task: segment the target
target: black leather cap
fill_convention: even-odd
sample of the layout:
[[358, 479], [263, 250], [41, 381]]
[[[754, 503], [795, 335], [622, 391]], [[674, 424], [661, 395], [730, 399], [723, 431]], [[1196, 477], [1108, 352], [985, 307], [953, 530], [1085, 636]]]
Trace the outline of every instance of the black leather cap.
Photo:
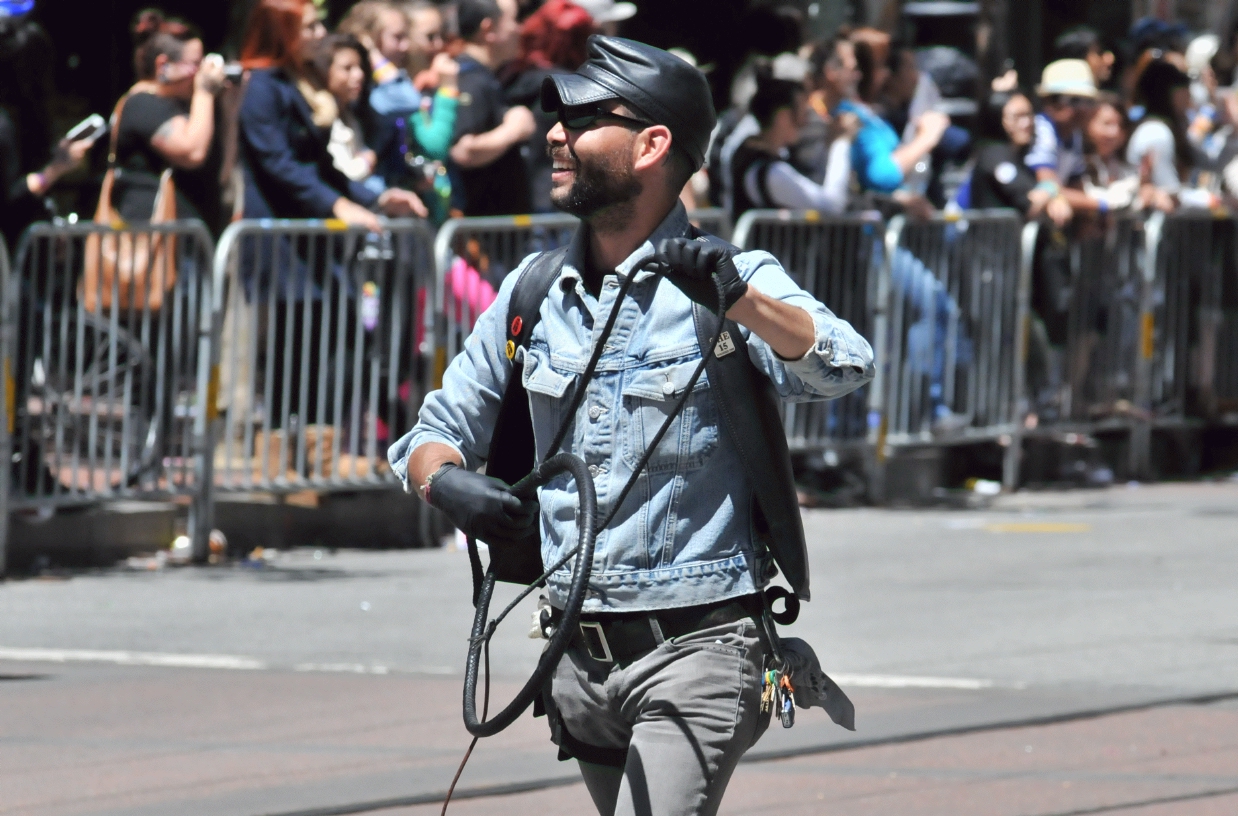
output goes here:
[[651, 120], [670, 129], [674, 143], [687, 153], [697, 169], [702, 165], [716, 118], [709, 86], [703, 74], [693, 66], [666, 51], [628, 39], [594, 35], [587, 42], [588, 59], [576, 73], [551, 75], [544, 80], [541, 91], [541, 107], [548, 112], [557, 112], [560, 106], [571, 106], [619, 99]]

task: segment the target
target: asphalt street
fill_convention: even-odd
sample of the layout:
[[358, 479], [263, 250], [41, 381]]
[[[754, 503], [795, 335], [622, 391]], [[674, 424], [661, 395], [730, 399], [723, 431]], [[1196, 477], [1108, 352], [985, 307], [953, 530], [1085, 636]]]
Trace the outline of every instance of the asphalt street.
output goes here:
[[[768, 800], [787, 813], [1042, 814], [1117, 812], [1135, 802], [1152, 814], [1238, 813], [1238, 546], [1238, 483], [1210, 483], [1014, 495], [980, 511], [807, 511], [814, 598], [789, 632], [809, 641], [857, 706], [857, 732], [844, 732], [818, 711], [802, 713], [795, 729], [771, 729], [738, 772], [723, 813], [753, 813]], [[460, 722], [460, 680], [471, 613], [467, 557], [458, 551], [369, 552], [297, 549], [249, 566], [111, 570], [10, 580], [0, 591], [0, 814], [162, 814], [421, 813], [445, 789], [468, 739]], [[588, 802], [572, 765], [556, 763], [544, 723], [525, 717], [509, 731], [481, 744], [462, 780], [458, 813], [582, 813]], [[534, 665], [540, 644], [525, 637], [528, 615], [519, 612], [494, 641], [495, 697], [501, 701]]]

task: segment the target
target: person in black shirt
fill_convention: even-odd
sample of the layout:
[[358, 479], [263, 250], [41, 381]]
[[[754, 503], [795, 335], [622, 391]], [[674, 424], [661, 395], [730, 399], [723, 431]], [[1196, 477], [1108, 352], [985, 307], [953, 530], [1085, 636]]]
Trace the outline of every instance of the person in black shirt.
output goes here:
[[494, 70], [516, 56], [518, 48], [517, 4], [514, 0], [462, 0], [458, 5], [457, 16], [460, 35], [466, 42], [460, 59], [459, 96], [453, 147], [450, 152], [453, 175], [453, 205], [469, 216], [516, 214], [529, 212], [531, 208], [530, 185], [521, 147], [535, 133], [536, 123], [528, 107], [509, 105]]
[[112, 203], [125, 222], [143, 222], [151, 219], [161, 174], [170, 167], [177, 192], [177, 219], [201, 218], [216, 235], [224, 226], [219, 178], [220, 152], [215, 125], [215, 96], [226, 84], [221, 60], [204, 61], [202, 42], [186, 24], [167, 20], [154, 10], [141, 13], [135, 25], [135, 69], [141, 82], [118, 104], [119, 116], [116, 126], [116, 172]]
[[41, 27], [27, 16], [15, 18], [0, 18], [0, 231], [14, 256], [21, 233], [33, 222], [49, 219], [52, 213], [47, 195], [62, 177], [81, 166], [96, 139], [86, 138], [72, 142], [63, 139], [49, 154], [49, 149], [54, 143], [51, 119], [47, 103], [51, 95], [50, 84], [55, 61], [50, 40]]
[[970, 208], [1014, 208], [1029, 218], [1036, 218], [1043, 212], [1061, 226], [1071, 219], [1071, 211], [1061, 198], [1051, 198], [1048, 190], [1037, 186], [1037, 179], [1024, 160], [1032, 145], [1034, 111], [1029, 97], [1019, 92], [994, 92], [981, 112], [979, 145], [970, 185], [970, 199], [967, 203]]

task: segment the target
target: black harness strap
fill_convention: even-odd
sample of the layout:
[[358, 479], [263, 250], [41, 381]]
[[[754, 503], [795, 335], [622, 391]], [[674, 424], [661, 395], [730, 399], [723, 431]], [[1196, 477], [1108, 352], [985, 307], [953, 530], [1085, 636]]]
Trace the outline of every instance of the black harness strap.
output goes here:
[[[566, 246], [540, 254], [532, 260], [521, 274], [513, 288], [506, 321], [506, 351], [512, 367], [490, 443], [486, 473], [512, 486], [528, 473], [537, 459], [527, 392], [523, 385], [523, 362], [517, 360], [517, 348], [527, 349], [534, 328], [540, 320], [540, 308], [562, 267], [567, 251]], [[543, 571], [539, 536], [536, 529], [530, 538], [510, 547], [492, 548], [490, 556], [497, 580], [528, 585], [538, 579]]]

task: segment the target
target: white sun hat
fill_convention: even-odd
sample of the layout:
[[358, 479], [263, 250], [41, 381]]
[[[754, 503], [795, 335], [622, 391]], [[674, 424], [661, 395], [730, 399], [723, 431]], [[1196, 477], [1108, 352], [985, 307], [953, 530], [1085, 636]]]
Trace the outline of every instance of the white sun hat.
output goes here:
[[589, 13], [597, 25], [626, 20], [635, 15], [638, 7], [632, 2], [615, 2], [615, 0], [572, 0], [579, 6]]

